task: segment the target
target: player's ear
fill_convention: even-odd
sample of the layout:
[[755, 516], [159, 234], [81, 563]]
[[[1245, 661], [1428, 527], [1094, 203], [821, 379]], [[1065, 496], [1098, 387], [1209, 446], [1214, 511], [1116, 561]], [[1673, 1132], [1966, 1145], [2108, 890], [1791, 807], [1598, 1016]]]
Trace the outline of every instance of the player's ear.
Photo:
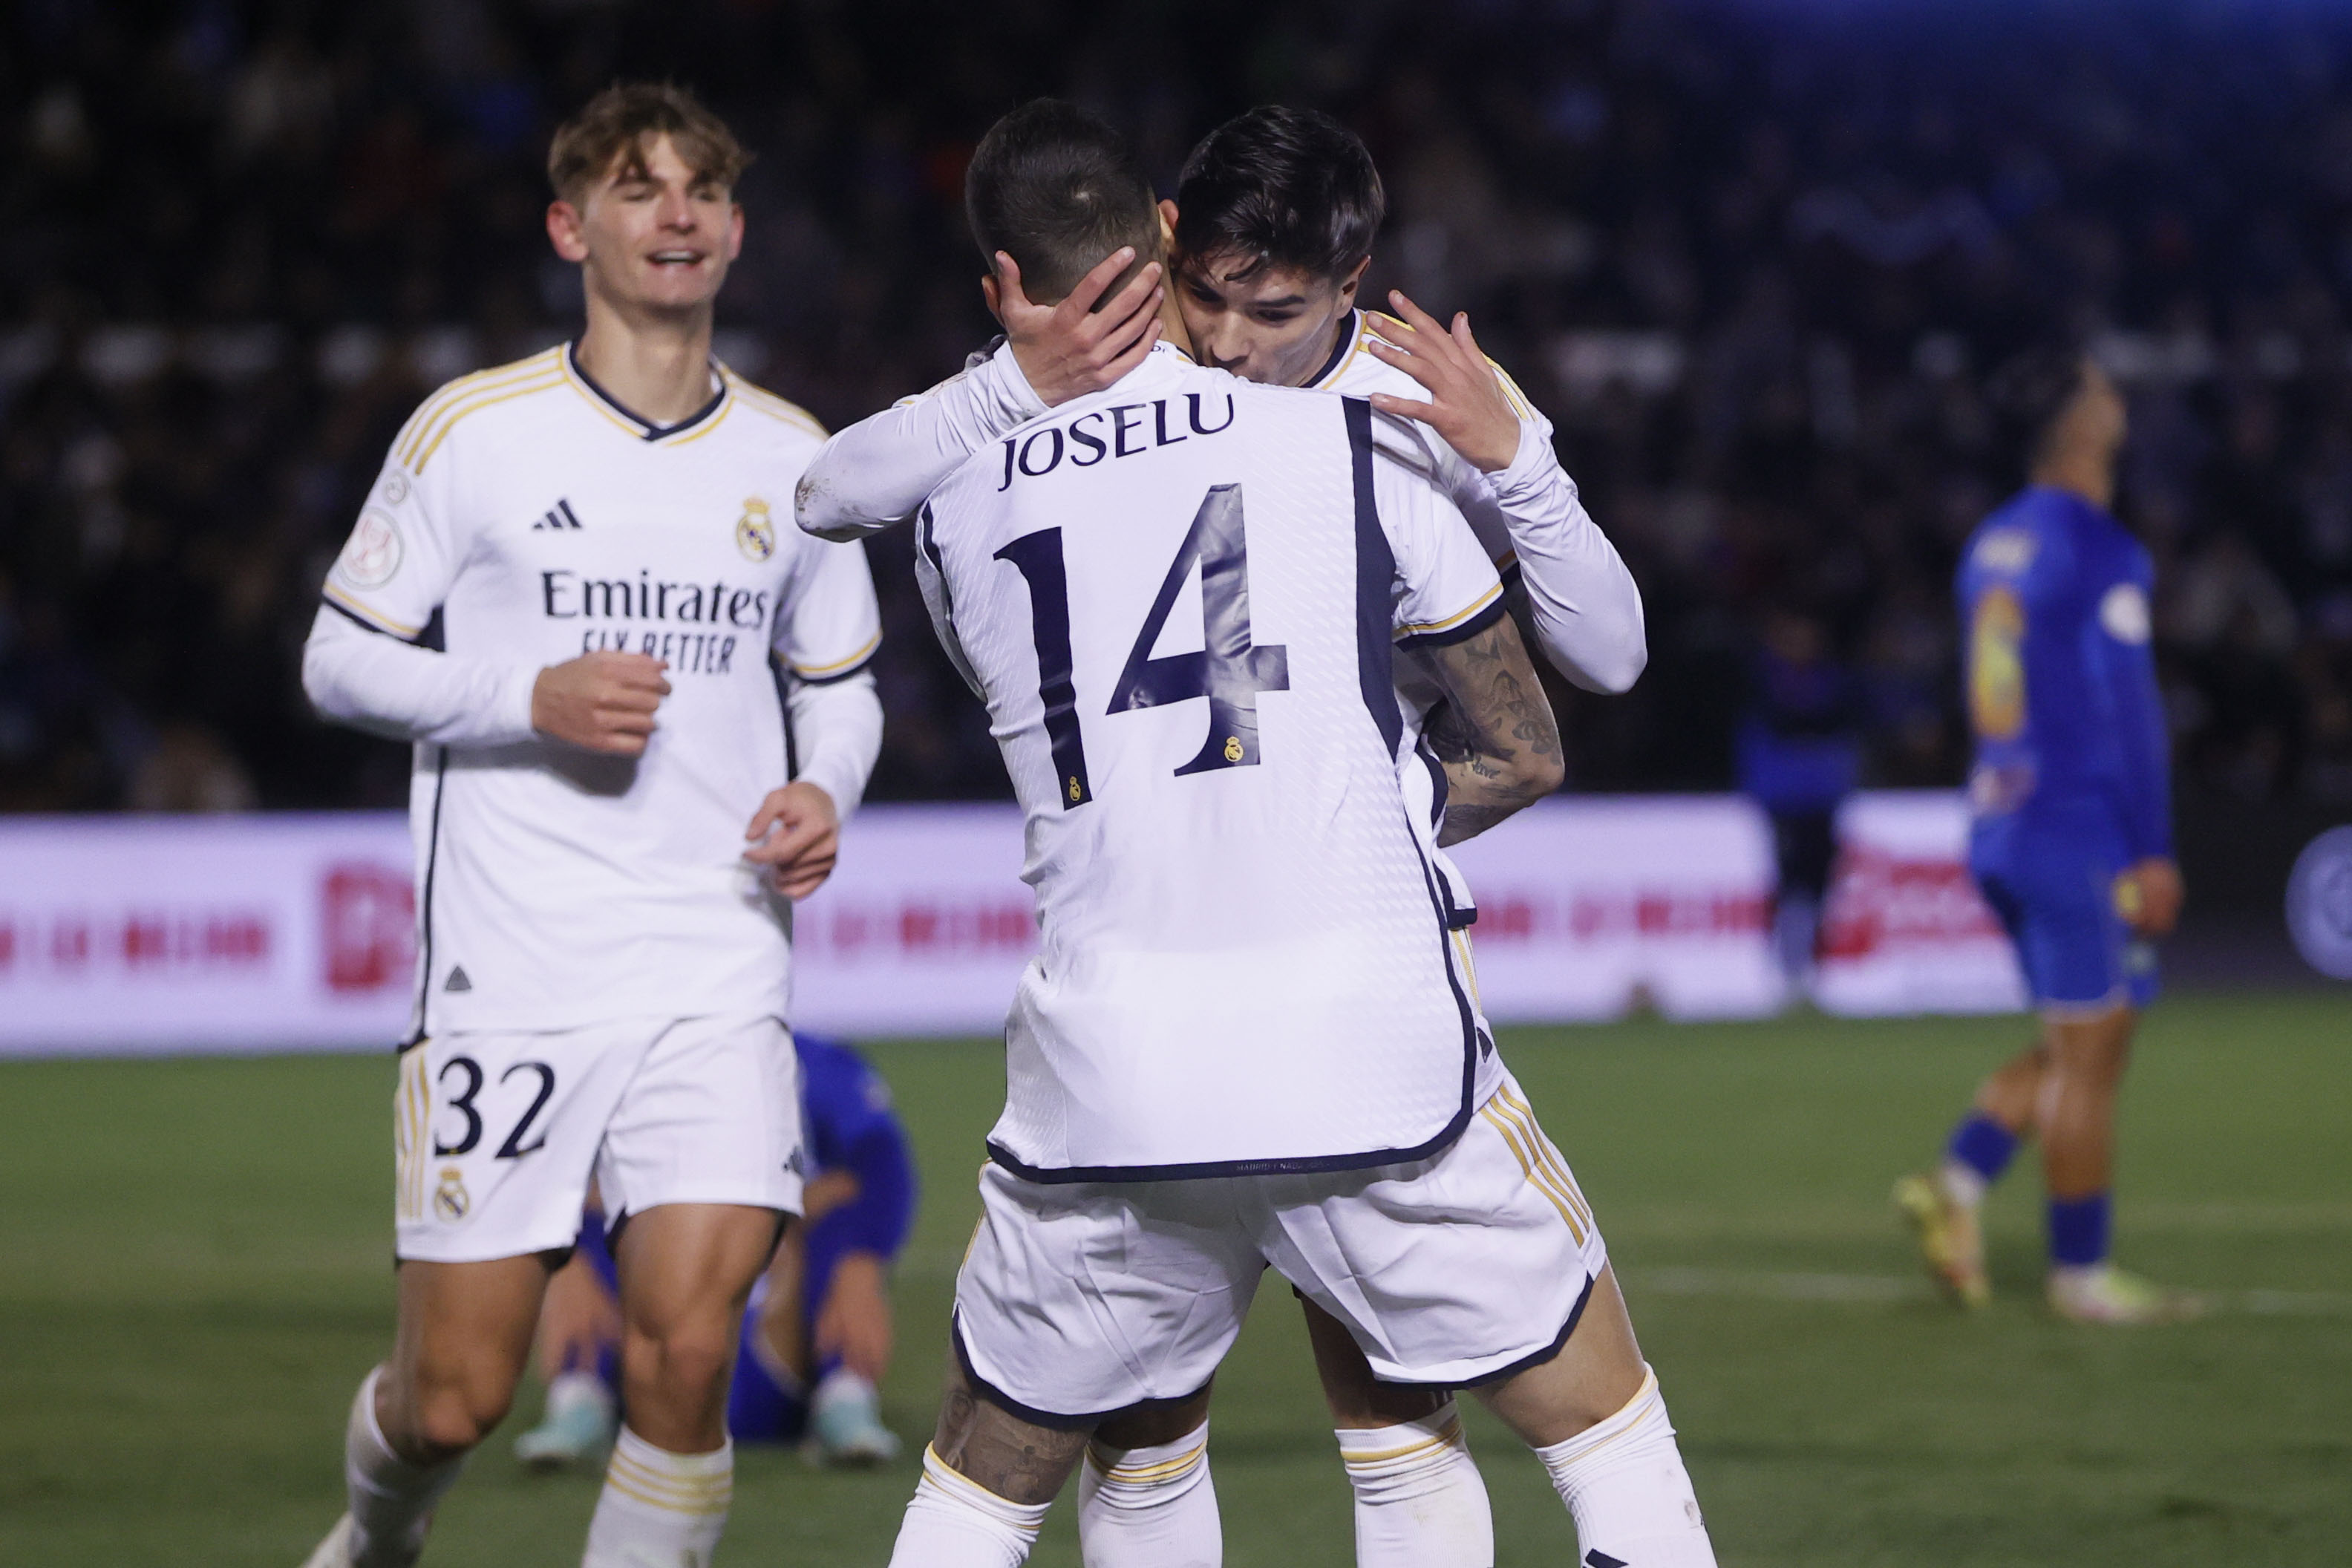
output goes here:
[[579, 209], [567, 200], [559, 199], [551, 203], [546, 214], [546, 229], [552, 247], [561, 258], [575, 264], [584, 262], [587, 256], [583, 216]]
[[1160, 223], [1160, 240], [1163, 253], [1172, 253], [1174, 246], [1174, 230], [1179, 216], [1179, 209], [1173, 200], [1162, 199], [1157, 204]]
[[1339, 300], [1343, 308], [1349, 307], [1359, 290], [1370, 259], [1368, 253], [1339, 282], [1338, 288]]
[[992, 269], [982, 277], [981, 285], [986, 305], [992, 315], [1003, 325], [1003, 313], [1001, 302], [1001, 290], [998, 278]]
[[743, 206], [739, 203], [730, 203], [730, 211], [725, 247], [725, 258], [730, 263], [739, 259], [745, 233], [745, 217]]

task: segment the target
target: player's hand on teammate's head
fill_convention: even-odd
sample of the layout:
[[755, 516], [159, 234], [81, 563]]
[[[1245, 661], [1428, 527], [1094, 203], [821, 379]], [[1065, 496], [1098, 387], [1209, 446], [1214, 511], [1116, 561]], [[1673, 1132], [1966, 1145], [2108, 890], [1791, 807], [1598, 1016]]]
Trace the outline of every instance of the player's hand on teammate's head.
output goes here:
[[2160, 937], [2169, 934], [2177, 924], [2185, 898], [2185, 888], [2176, 862], [2167, 858], [2148, 858], [2131, 866], [2118, 881], [2116, 891], [2119, 910], [2133, 930], [2145, 936]]
[[744, 852], [746, 860], [769, 868], [775, 890], [797, 901], [818, 890], [834, 868], [838, 853], [839, 813], [830, 795], [813, 783], [796, 782], [771, 792], [763, 800], [744, 836], [752, 845]]
[[599, 650], [541, 669], [533, 686], [530, 720], [538, 732], [594, 752], [629, 757], [641, 756], [656, 725], [653, 715], [672, 689], [665, 676], [666, 662], [647, 655]]
[[991, 309], [1003, 326], [1021, 372], [1041, 401], [1051, 407], [1111, 385], [1139, 364], [1161, 333], [1160, 308], [1164, 293], [1161, 264], [1150, 262], [1097, 310], [1095, 305], [1136, 258], [1129, 246], [1115, 252], [1093, 268], [1064, 300], [1049, 305], [1032, 303], [1023, 290], [1018, 265], [1007, 253], [997, 253], [995, 274], [983, 280]]
[[1392, 323], [1376, 321], [1367, 348], [1375, 357], [1411, 376], [1431, 394], [1427, 402], [1376, 392], [1369, 400], [1381, 412], [1426, 423], [1471, 464], [1490, 474], [1508, 468], [1517, 456], [1521, 437], [1521, 422], [1496, 371], [1472, 335], [1466, 313], [1457, 312], [1449, 330], [1397, 289], [1389, 297], [1406, 330], [1400, 333]]

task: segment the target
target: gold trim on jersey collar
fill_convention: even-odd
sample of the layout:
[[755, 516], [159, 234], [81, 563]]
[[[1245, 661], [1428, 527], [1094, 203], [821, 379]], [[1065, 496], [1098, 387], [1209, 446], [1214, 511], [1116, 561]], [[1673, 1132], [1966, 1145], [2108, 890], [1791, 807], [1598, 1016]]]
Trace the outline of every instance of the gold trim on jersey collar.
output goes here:
[[649, 445], [679, 444], [707, 432], [719, 422], [735, 401], [731, 379], [714, 358], [708, 364], [715, 387], [710, 400], [688, 418], [668, 426], [657, 426], [637, 415], [606, 393], [576, 363], [577, 339], [562, 345], [560, 363], [563, 378], [598, 412], [636, 439]]
[[1368, 327], [1363, 310], [1360, 307], [1350, 310], [1351, 325], [1344, 353], [1336, 344], [1333, 353], [1334, 363], [1307, 384], [1309, 389], [1323, 390], [1334, 385], [1361, 350]]

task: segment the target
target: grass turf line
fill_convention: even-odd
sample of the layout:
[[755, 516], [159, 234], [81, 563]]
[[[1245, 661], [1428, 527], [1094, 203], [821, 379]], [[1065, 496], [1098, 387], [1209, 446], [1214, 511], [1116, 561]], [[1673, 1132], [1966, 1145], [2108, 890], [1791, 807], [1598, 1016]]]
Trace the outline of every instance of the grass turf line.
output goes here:
[[[1725, 1565], [2336, 1563], [2352, 1531], [2352, 1342], [2342, 1314], [2352, 1289], [2352, 1028], [2340, 994], [2171, 1000], [2152, 1014], [2125, 1099], [2118, 1257], [2169, 1282], [2227, 1293], [2233, 1310], [2182, 1329], [2109, 1332], [2059, 1325], [2038, 1309], [2039, 1219], [2030, 1154], [1987, 1211], [2000, 1298], [1981, 1318], [1958, 1318], [1906, 1285], [1912, 1264], [1885, 1202], [1894, 1174], [1927, 1163], [1975, 1079], [2023, 1035], [2020, 1020], [1660, 1025], [1506, 1032], [1506, 1053], [1595, 1205], [1671, 1405]], [[280, 1565], [299, 1561], [339, 1508], [338, 1435], [352, 1387], [385, 1345], [390, 1324], [388, 1057], [0, 1063], [0, 1563]], [[1348, 1563], [1349, 1503], [1288, 1292], [1266, 1289], [1224, 1375], [1212, 1445], [1233, 1568]], [[900, 1281], [901, 1359], [885, 1392], [888, 1415], [918, 1449], [934, 1409], [949, 1287], [975, 1210], [971, 1179], [1002, 1089], [998, 1053], [982, 1043], [877, 1044], [922, 1159], [927, 1201]], [[882, 1563], [913, 1478], [910, 1460], [873, 1475], [823, 1475], [784, 1453], [744, 1451], [726, 1558], [736, 1563]], [[532, 1390], [442, 1510], [428, 1565], [575, 1563], [595, 1481], [522, 1476], [508, 1445], [537, 1402]], [[1493, 1493], [1502, 1563], [1565, 1562], [1569, 1523], [1533, 1461], [1479, 1412], [1470, 1427]], [[1067, 1568], [1078, 1560], [1066, 1496], [1033, 1561]]]

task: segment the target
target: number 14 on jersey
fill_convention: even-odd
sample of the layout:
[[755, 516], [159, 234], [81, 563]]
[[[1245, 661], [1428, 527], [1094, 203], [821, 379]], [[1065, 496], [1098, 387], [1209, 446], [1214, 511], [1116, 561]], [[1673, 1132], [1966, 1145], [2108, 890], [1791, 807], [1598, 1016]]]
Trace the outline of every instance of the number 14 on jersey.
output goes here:
[[[1212, 486], [1197, 510], [1112, 689], [1107, 716], [1202, 698], [1209, 701], [1208, 732], [1196, 756], [1173, 771], [1179, 776], [1260, 763], [1256, 698], [1261, 692], [1289, 689], [1287, 649], [1253, 642], [1243, 500], [1239, 485]], [[1021, 572], [1029, 589], [1045, 721], [1066, 810], [1092, 800], [1076, 700], [1062, 531], [1055, 527], [1024, 535], [995, 552]], [[1197, 566], [1201, 576], [1204, 647], [1198, 651], [1153, 658], [1152, 653], [1179, 595]]]

